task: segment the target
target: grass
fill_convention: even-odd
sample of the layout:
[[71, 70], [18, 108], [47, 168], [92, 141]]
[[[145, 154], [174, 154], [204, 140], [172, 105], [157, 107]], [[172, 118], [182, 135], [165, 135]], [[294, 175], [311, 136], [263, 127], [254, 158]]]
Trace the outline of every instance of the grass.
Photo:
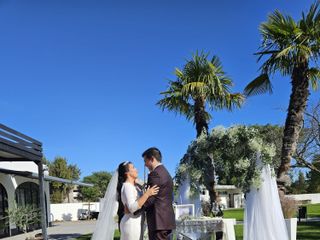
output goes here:
[[239, 225], [235, 225], [235, 230], [236, 240], [242, 240], [243, 238], [243, 225], [241, 224], [237, 224]]
[[[320, 222], [307, 222], [309, 223], [301, 222], [303, 223], [298, 223], [297, 236], [297, 240], [319, 240], [320, 238]], [[244, 215], [244, 209], [231, 209], [229, 210], [224, 210], [224, 217], [227, 218], [236, 218], [237, 221], [243, 221]], [[307, 212], [308, 218], [315, 217], [320, 217], [320, 204], [310, 204], [305, 206], [307, 206]], [[236, 240], [242, 240], [243, 238], [243, 225], [241, 224], [237, 224], [239, 225], [235, 225], [235, 228]], [[84, 235], [76, 239], [79, 240], [90, 240], [91, 236], [91, 234], [87, 234], [89, 235]], [[120, 235], [119, 231], [116, 231], [115, 234], [114, 240], [118, 240], [120, 239]]]
[[318, 240], [320, 237], [320, 222], [310, 222], [306, 223], [305, 222], [301, 223], [298, 223], [297, 235], [297, 239], [302, 240], [313, 240], [317, 239]]
[[[236, 209], [224, 210], [224, 217], [227, 218], [236, 218], [237, 221], [243, 221], [244, 217], [244, 209], [240, 208], [242, 209]], [[319, 217], [320, 217], [320, 204], [308, 204], [307, 207], [307, 214], [308, 218]], [[320, 237], [319, 238], [320, 240]]]
[[305, 206], [307, 206], [307, 212], [308, 218], [313, 217], [320, 217], [320, 204], [310, 204]]
[[[83, 235], [75, 239], [78, 240], [90, 240], [92, 235], [93, 234], [85, 234], [87, 235]], [[114, 236], [114, 240], [120, 240], [120, 232], [117, 230], [116, 229]]]
[[225, 210], [223, 211], [224, 215], [224, 218], [236, 218], [237, 221], [243, 221], [244, 217], [244, 209], [242, 208], [238, 208], [240, 209], [235, 209]]
[[[303, 223], [298, 223], [297, 236], [297, 240], [319, 240], [320, 238], [320, 222], [307, 222], [309, 223], [301, 222]], [[242, 240], [243, 238], [243, 225], [241, 224], [237, 225], [235, 225], [235, 228], [236, 240]]]
[[[319, 240], [320, 232], [320, 222], [310, 222], [308, 223], [298, 223], [298, 227], [297, 240]], [[243, 240], [243, 225], [241, 224], [237, 224], [239, 225], [235, 225], [235, 228], [236, 240]], [[91, 234], [87, 234], [80, 237], [75, 240], [90, 240], [91, 236]], [[114, 240], [119, 240], [120, 236], [119, 231], [115, 232]]]
[[90, 240], [92, 234], [85, 234], [87, 235], [83, 235], [75, 239], [80, 240]]

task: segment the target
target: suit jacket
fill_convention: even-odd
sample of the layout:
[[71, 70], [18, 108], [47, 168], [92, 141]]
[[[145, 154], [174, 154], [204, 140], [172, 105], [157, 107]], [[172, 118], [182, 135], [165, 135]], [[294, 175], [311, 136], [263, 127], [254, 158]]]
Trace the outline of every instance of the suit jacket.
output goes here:
[[159, 186], [159, 191], [157, 195], [151, 197], [145, 202], [144, 207], [146, 211], [147, 221], [149, 231], [166, 230], [170, 230], [175, 229], [175, 217], [173, 207], [173, 182], [171, 177], [168, 171], [163, 165], [159, 165], [156, 169], [149, 174], [148, 179], [148, 186], [152, 186], [156, 185]]

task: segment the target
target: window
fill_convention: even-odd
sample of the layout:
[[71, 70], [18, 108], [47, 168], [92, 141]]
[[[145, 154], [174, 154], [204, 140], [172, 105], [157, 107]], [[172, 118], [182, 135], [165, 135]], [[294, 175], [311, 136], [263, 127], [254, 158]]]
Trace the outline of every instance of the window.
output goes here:
[[[16, 202], [18, 206], [24, 206], [31, 205], [36, 208], [39, 208], [40, 204], [39, 186], [35, 183], [31, 182], [25, 182], [21, 184], [20, 184], [16, 190], [15, 192], [15, 196]], [[28, 231], [30, 230], [34, 230], [40, 228], [40, 223], [36, 223], [28, 225]]]
[[0, 184], [0, 237], [4, 237], [9, 235], [9, 230], [7, 225], [6, 227], [6, 221], [2, 218], [6, 217], [6, 211], [8, 207], [7, 194], [6, 189], [2, 186], [4, 185]]
[[33, 205], [33, 206], [38, 208], [40, 204], [39, 191], [39, 187], [36, 183], [30, 182], [26, 182], [21, 184], [20, 184], [16, 190], [15, 195], [16, 201], [18, 206], [20, 206]]

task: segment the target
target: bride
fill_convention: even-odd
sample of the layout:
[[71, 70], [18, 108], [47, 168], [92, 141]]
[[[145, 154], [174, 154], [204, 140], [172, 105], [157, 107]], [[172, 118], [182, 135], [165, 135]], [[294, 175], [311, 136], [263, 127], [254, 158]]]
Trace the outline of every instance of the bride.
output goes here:
[[[140, 209], [149, 197], [157, 194], [159, 190], [159, 187], [155, 186], [148, 188], [143, 195], [142, 191], [136, 183], [138, 176], [137, 170], [131, 162], [122, 162], [119, 166], [116, 172], [109, 183], [105, 196], [103, 200], [102, 211], [100, 211], [98, 220], [91, 240], [113, 240], [114, 231], [116, 226], [115, 221], [115, 215], [118, 214], [118, 220], [121, 236], [120, 240], [139, 240], [143, 238], [143, 214], [132, 214]], [[128, 211], [124, 211], [126, 207]]]

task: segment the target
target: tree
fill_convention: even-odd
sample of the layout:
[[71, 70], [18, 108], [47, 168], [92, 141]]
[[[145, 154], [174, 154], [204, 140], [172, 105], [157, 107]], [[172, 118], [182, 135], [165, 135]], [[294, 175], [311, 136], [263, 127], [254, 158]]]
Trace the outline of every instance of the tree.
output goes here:
[[[75, 165], [68, 165], [67, 160], [66, 158], [60, 157], [56, 157], [53, 162], [50, 162], [49, 167], [49, 172], [51, 176], [53, 176], [66, 179], [75, 180], [79, 180], [80, 174], [80, 169]], [[68, 202], [70, 202], [69, 196], [69, 192], [73, 189], [73, 185], [68, 185], [63, 183], [57, 182], [52, 182], [51, 181], [50, 186], [52, 192], [51, 197], [51, 201], [54, 203], [62, 203], [67, 196], [68, 198]]]
[[[311, 171], [307, 174], [308, 180], [309, 185], [308, 190], [309, 193], [320, 193], [320, 174], [319, 172], [314, 170], [309, 170]], [[318, 156], [315, 156], [312, 162], [319, 170], [320, 168], [320, 155], [316, 155]]]
[[13, 207], [8, 210], [6, 210], [6, 213], [8, 217], [6, 220], [6, 225], [14, 224], [21, 230], [25, 233], [27, 232], [30, 225], [36, 224], [41, 222], [41, 216], [40, 209], [36, 208], [34, 208], [36, 207], [31, 205], [21, 206], [16, 206], [16, 204], [13, 204]]
[[239, 93], [231, 93], [230, 89], [233, 84], [231, 79], [227, 77], [217, 56], [213, 56], [209, 61], [209, 54], [201, 53], [196, 52], [192, 59], [187, 61], [182, 70], [176, 68], [175, 73], [177, 80], [175, 81], [169, 81], [169, 88], [160, 94], [164, 96], [157, 104], [163, 110], [167, 109], [185, 116], [189, 120], [193, 121], [196, 127], [197, 137], [199, 137], [202, 132], [208, 133], [208, 124], [212, 117], [205, 107], [209, 107], [211, 110], [216, 109], [226, 109], [231, 110], [235, 107], [240, 107], [244, 97]]
[[99, 171], [101, 172], [94, 172], [92, 175], [84, 177], [83, 182], [87, 183], [91, 183], [95, 185], [92, 187], [88, 187], [80, 186], [79, 190], [83, 200], [91, 202], [99, 201], [100, 198], [103, 198], [107, 188], [112, 176], [110, 173], [103, 171]]
[[[198, 192], [202, 184], [208, 188], [208, 180], [215, 170], [219, 183], [228, 184], [233, 184], [240, 188], [246, 193], [252, 185], [258, 186], [261, 183], [260, 174], [261, 169], [256, 166], [257, 153], [261, 154], [263, 163], [270, 164], [273, 169], [278, 164], [274, 157], [276, 149], [272, 142], [267, 142], [262, 139], [259, 132], [256, 127], [234, 126], [229, 128], [219, 127], [214, 128], [208, 136], [202, 135], [189, 145], [187, 152], [181, 160], [178, 168], [176, 172], [176, 179], [178, 184], [181, 184], [184, 179], [185, 173], [189, 173], [192, 192]], [[214, 163], [206, 161], [209, 153]], [[210, 193], [211, 203], [215, 202]], [[210, 187], [209, 192], [213, 190]]]
[[305, 114], [304, 128], [301, 132], [299, 140], [296, 151], [293, 157], [297, 162], [291, 167], [305, 167], [320, 174], [320, 165], [313, 165], [314, 159], [318, 156], [320, 149], [320, 101], [315, 105], [309, 107]]
[[[192, 59], [187, 61], [182, 70], [176, 68], [175, 73], [176, 77], [176, 81], [170, 81], [168, 89], [164, 92], [160, 93], [164, 96], [157, 104], [164, 110], [166, 109], [183, 115], [189, 120], [193, 121], [196, 127], [197, 134], [197, 138], [201, 136], [201, 134], [207, 135], [209, 122], [212, 117], [206, 108], [212, 109], [224, 109], [231, 110], [235, 107], [240, 107], [244, 99], [241, 93], [231, 93], [230, 89], [233, 84], [232, 80], [227, 76], [223, 70], [222, 65], [218, 57], [214, 56], [209, 60], [209, 54], [196, 52]], [[206, 162], [207, 169], [212, 169], [212, 174], [208, 175], [205, 182], [212, 200], [215, 201], [216, 197], [216, 193], [214, 189], [215, 181], [214, 172], [214, 165], [211, 156], [208, 154]]]
[[268, 20], [260, 25], [260, 31], [263, 40], [260, 47], [260, 51], [255, 54], [259, 56], [258, 61], [264, 57], [268, 57], [261, 67], [261, 75], [248, 84], [245, 89], [245, 95], [249, 96], [268, 92], [272, 94], [272, 85], [270, 80], [270, 76], [277, 72], [285, 76], [290, 75], [292, 88], [289, 103], [288, 111], [285, 123], [281, 155], [281, 164], [278, 170], [277, 176], [280, 184], [290, 168], [291, 158], [296, 149], [296, 146], [303, 122], [303, 117], [309, 95], [309, 84], [313, 89], [317, 89], [320, 76], [320, 69], [316, 64], [320, 54], [320, 21], [319, 2], [313, 4], [307, 14], [302, 13], [302, 19], [296, 22], [291, 16], [284, 15], [277, 10], [268, 17]]
[[302, 194], [307, 193], [308, 185], [306, 181], [304, 173], [301, 171], [299, 171], [298, 178], [295, 182], [293, 182], [291, 186], [291, 190], [293, 194]]
[[265, 142], [270, 143], [274, 145], [276, 149], [276, 153], [274, 157], [275, 165], [277, 169], [280, 165], [281, 152], [283, 133], [283, 126], [281, 126], [268, 124], [266, 125], [252, 125], [251, 127], [257, 130], [259, 137]]

